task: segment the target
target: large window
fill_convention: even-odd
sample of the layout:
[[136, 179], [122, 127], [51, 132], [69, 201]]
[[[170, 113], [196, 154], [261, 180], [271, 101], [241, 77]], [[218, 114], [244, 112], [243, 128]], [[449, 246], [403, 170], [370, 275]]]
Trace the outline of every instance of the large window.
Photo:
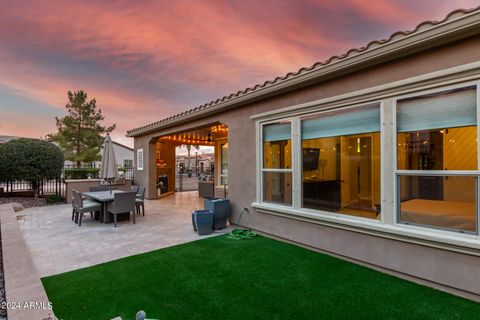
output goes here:
[[[480, 233], [480, 133], [478, 129], [480, 104], [479, 80], [439, 88], [436, 83], [428, 84], [429, 88], [419, 92], [414, 85], [410, 93], [400, 96], [384, 92], [379, 93], [384, 99], [340, 106], [341, 101], [333, 97], [306, 105], [293, 106], [281, 111], [271, 120], [267, 114], [256, 115], [259, 136], [257, 160], [258, 176], [257, 201], [252, 205], [260, 211], [299, 220], [318, 221], [322, 224], [353, 230], [365, 230], [381, 236], [391, 234], [406, 241], [419, 241], [426, 245], [433, 243], [455, 250], [456, 246], [476, 249]], [[292, 114], [298, 106], [298, 115]]]
[[379, 103], [366, 106], [323, 113], [322, 115], [304, 118], [301, 123], [302, 165], [302, 207], [368, 218], [379, 218], [381, 208], [380, 189], [380, 112]]
[[263, 190], [263, 201], [277, 204], [292, 205], [292, 167], [291, 126], [290, 122], [280, 123], [270, 124], [263, 126], [263, 155], [262, 168]]
[[397, 200], [398, 210], [397, 221], [400, 223], [425, 226], [470, 233], [477, 233], [477, 203], [478, 155], [476, 90], [474, 86], [432, 94], [397, 100]]

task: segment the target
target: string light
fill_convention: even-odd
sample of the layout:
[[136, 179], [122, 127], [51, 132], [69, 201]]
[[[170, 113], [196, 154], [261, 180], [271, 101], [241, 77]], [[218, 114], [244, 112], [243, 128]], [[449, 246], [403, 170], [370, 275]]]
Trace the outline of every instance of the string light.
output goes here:
[[228, 132], [228, 127], [224, 124], [219, 124], [211, 127], [210, 130], [207, 134], [203, 132], [186, 132], [173, 135], [169, 135], [165, 136], [159, 138], [159, 141], [173, 141], [177, 143], [187, 144], [202, 145], [211, 145], [211, 146], [215, 145], [215, 141], [213, 134], [215, 134], [215, 137], [223, 137], [224, 134]]

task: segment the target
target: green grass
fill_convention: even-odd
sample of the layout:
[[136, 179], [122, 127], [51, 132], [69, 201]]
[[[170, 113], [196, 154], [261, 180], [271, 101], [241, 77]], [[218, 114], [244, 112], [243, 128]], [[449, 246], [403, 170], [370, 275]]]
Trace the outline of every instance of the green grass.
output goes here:
[[150, 318], [165, 319], [396, 319], [478, 319], [480, 315], [480, 304], [439, 291], [386, 275], [370, 269], [298, 247], [262, 237], [249, 241], [235, 241], [219, 236], [134, 256], [95, 266], [42, 279], [56, 316], [61, 319], [109, 319], [119, 315], [126, 319], [133, 319], [136, 312], [143, 309]]

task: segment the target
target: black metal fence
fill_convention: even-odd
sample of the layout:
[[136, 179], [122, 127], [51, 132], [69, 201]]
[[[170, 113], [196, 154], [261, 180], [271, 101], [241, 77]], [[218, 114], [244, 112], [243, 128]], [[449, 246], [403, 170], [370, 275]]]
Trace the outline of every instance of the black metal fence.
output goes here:
[[0, 196], [34, 196], [35, 190], [37, 188], [39, 196], [58, 195], [56, 196], [65, 197], [65, 184], [63, 178], [59, 178], [55, 179], [46, 179], [31, 181], [0, 181]]
[[[39, 196], [58, 195], [56, 196], [65, 197], [66, 190], [65, 183], [65, 179], [77, 179], [98, 178], [100, 166], [95, 164], [87, 164], [79, 167], [71, 165], [65, 165], [60, 178], [54, 179], [46, 179], [31, 181], [0, 181], [0, 197], [5, 196], [34, 196], [35, 190], [37, 188]], [[120, 176], [127, 178], [133, 179], [133, 167], [118, 166]]]

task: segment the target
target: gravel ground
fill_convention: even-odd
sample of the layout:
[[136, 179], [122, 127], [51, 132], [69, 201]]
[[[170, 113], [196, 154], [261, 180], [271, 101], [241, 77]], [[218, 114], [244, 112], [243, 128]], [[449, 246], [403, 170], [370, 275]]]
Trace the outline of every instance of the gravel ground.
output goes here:
[[15, 202], [21, 203], [24, 208], [26, 208], [44, 206], [48, 205], [45, 198], [37, 198], [37, 199], [30, 197], [0, 197], [0, 204], [3, 204]]

